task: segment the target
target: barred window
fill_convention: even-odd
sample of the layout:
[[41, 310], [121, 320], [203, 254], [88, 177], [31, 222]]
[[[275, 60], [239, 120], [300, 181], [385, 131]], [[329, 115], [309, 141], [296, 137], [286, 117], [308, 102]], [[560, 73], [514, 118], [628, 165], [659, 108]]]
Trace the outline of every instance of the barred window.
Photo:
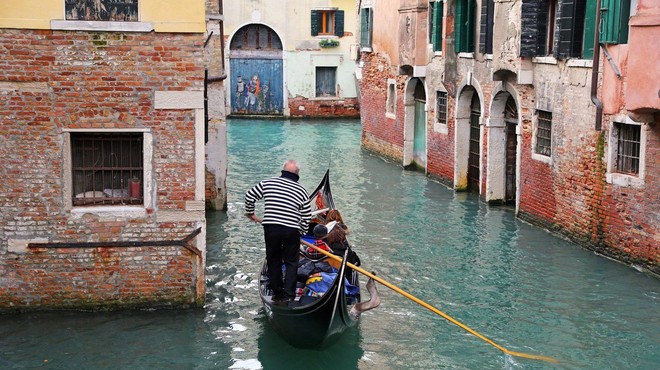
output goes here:
[[436, 91], [436, 112], [437, 122], [443, 124], [447, 124], [447, 93], [443, 91]]
[[81, 0], [65, 0], [65, 19], [72, 21], [76, 20], [93, 21], [138, 21], [138, 0], [99, 0], [95, 1]]
[[639, 174], [640, 160], [640, 146], [641, 126], [637, 125], [632, 125], [616, 122], [614, 122], [614, 128], [618, 133], [616, 149], [616, 171], [620, 173], [636, 175]]
[[143, 135], [139, 133], [71, 133], [72, 174], [72, 202], [73, 206], [143, 204], [142, 184], [143, 180]]
[[536, 146], [535, 150], [537, 154], [539, 154], [547, 156], [551, 156], [551, 142], [552, 120], [552, 113], [547, 111], [537, 110], [538, 120], [537, 124], [536, 137]]
[[336, 67], [316, 67], [316, 97], [336, 97]]

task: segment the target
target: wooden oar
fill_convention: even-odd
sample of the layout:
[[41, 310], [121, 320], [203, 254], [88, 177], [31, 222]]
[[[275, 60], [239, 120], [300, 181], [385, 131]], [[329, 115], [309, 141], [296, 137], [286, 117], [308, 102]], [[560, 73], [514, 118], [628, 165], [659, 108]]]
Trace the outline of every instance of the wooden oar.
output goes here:
[[[499, 345], [493, 341], [443, 312], [418, 298], [406, 292], [400, 288], [356, 266], [351, 263], [347, 262], [346, 265], [364, 275], [382, 284], [416, 303], [441, 316], [450, 322], [467, 331], [478, 338], [481, 339], [506, 354], [514, 356], [550, 362], [556, 363], [560, 362], [556, 359], [551, 357], [524, 353], [509, 350]], [[329, 257], [342, 262], [342, 258], [317, 247], [301, 239], [301, 243], [309, 247], [311, 247]]]

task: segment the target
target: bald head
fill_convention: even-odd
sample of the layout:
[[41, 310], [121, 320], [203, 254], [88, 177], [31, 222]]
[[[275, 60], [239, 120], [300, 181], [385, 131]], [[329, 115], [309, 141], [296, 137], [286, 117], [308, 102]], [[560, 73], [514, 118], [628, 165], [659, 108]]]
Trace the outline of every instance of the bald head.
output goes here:
[[291, 172], [297, 174], [299, 174], [300, 167], [299, 166], [297, 162], [297, 161], [290, 159], [285, 162], [282, 169], [285, 171]]

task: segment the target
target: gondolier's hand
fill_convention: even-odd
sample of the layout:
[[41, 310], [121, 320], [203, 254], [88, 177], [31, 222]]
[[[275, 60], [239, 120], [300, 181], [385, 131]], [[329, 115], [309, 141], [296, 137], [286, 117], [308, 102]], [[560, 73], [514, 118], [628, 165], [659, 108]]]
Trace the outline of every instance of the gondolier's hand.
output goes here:
[[246, 216], [251, 220], [256, 223], [260, 223], [261, 221], [256, 215], [255, 213], [245, 213]]

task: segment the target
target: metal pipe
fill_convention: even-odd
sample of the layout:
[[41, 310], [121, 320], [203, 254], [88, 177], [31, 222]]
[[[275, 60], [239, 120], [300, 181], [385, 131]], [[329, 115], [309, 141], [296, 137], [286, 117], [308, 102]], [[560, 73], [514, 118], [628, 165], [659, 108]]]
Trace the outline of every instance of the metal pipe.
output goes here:
[[594, 33], [594, 52], [592, 66], [591, 96], [591, 101], [596, 105], [596, 110], [595, 131], [601, 131], [602, 125], [602, 114], [603, 108], [602, 101], [597, 97], [598, 85], [599, 62], [600, 50], [599, 35], [601, 8], [601, 0], [597, 0], [596, 7], [596, 30]]

